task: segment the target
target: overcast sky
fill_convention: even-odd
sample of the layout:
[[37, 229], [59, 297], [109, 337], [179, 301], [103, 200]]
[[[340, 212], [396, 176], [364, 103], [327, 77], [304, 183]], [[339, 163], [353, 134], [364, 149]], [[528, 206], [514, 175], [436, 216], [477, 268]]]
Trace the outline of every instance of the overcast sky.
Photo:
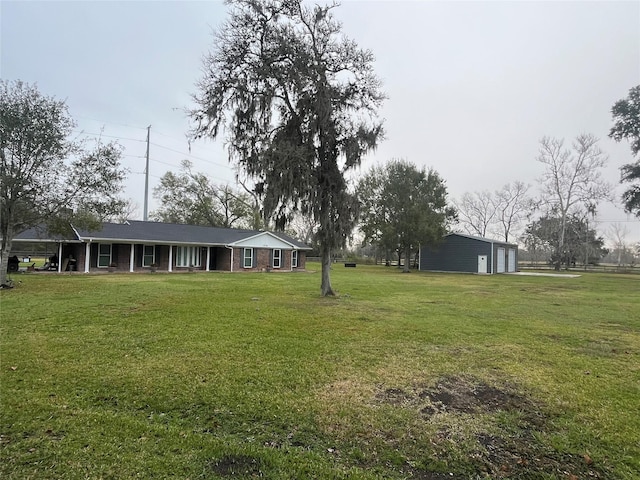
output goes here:
[[[450, 196], [457, 199], [466, 192], [497, 189], [517, 179], [535, 186], [543, 166], [535, 161], [541, 136], [565, 138], [567, 143], [579, 133], [592, 133], [601, 139], [600, 146], [611, 158], [603, 176], [616, 186], [615, 197], [620, 198], [619, 166], [632, 161], [629, 144], [617, 144], [606, 136], [612, 124], [610, 110], [614, 102], [627, 96], [630, 87], [640, 84], [640, 2], [508, 2], [346, 1], [334, 11], [346, 34], [376, 55], [375, 68], [389, 97], [379, 115], [385, 119], [386, 139], [365, 161], [361, 170], [400, 157], [421, 166], [432, 167], [446, 180]], [[139, 219], [143, 211], [146, 126], [151, 125], [151, 188], [167, 170], [177, 171], [181, 159], [188, 158], [217, 182], [234, 183], [234, 173], [221, 142], [197, 142], [189, 152], [185, 135], [190, 125], [183, 111], [190, 106], [195, 82], [201, 77], [201, 58], [213, 46], [211, 33], [226, 17], [227, 8], [222, 2], [168, 1], [73, 2], [0, 0], [1, 78], [36, 83], [42, 93], [66, 100], [80, 136], [94, 137], [101, 132], [105, 139], [117, 139], [126, 149], [124, 163], [131, 171], [125, 194], [137, 204]], [[619, 205], [601, 205], [597, 216], [602, 234], [609, 222], [618, 221], [630, 231], [628, 238], [640, 242], [640, 221], [624, 213]], [[150, 210], [158, 206], [150, 198]]]

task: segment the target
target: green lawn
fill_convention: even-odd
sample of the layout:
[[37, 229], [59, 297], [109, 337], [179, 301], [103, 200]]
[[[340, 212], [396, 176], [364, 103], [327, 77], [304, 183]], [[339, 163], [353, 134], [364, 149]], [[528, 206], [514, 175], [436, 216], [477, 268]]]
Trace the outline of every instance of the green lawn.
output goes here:
[[401, 274], [397, 269], [367, 265], [348, 270], [337, 264], [331, 277], [339, 298], [319, 298], [320, 273], [83, 275], [15, 274], [16, 289], [0, 292], [1, 350], [0, 477], [9, 479], [76, 478], [366, 478], [468, 479], [473, 478], [572, 479], [637, 479], [640, 471], [640, 275], [588, 274], [576, 279], [495, 275]]

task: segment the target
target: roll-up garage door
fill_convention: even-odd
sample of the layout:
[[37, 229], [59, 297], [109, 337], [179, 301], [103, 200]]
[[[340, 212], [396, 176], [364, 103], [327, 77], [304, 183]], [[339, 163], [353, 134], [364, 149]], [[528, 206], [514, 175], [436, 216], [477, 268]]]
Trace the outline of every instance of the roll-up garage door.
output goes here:
[[515, 249], [511, 248], [508, 251], [508, 267], [507, 271], [510, 272], [515, 272], [516, 270], [516, 254]]
[[500, 247], [498, 248], [497, 249], [497, 265], [496, 272], [499, 273], [504, 273], [505, 271], [505, 249]]

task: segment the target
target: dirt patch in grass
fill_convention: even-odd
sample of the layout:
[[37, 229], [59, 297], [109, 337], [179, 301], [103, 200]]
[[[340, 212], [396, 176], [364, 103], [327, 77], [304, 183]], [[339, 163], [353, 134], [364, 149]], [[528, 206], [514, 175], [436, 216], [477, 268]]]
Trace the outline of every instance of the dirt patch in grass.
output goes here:
[[[546, 435], [553, 433], [549, 416], [543, 407], [522, 393], [513, 385], [496, 386], [477, 379], [461, 376], [449, 376], [440, 379], [434, 386], [380, 389], [375, 396], [375, 402], [401, 407], [416, 409], [425, 421], [440, 426], [430, 442], [436, 447], [432, 455], [437, 459], [451, 457], [451, 452], [458, 449], [456, 456], [468, 458], [467, 466], [477, 475], [493, 478], [506, 478], [523, 479], [548, 477], [574, 479], [590, 478], [600, 479], [608, 477], [593, 462], [589, 455], [560, 452], [540, 439]], [[414, 466], [407, 471], [414, 478], [445, 478], [426, 465], [422, 467]]]
[[438, 382], [435, 387], [422, 390], [418, 394], [419, 399], [427, 403], [420, 413], [428, 416], [433, 414], [446, 412], [476, 414], [481, 413], [494, 413], [500, 411], [517, 411], [523, 414], [529, 422], [536, 424], [544, 422], [540, 407], [527, 397], [521, 394], [512, 386], [497, 387], [481, 381], [459, 377], [445, 377]]
[[244, 455], [225, 455], [225, 456], [217, 460], [211, 462], [209, 466], [212, 472], [218, 475], [227, 477], [234, 477], [239, 475], [246, 476], [263, 476], [261, 459]]

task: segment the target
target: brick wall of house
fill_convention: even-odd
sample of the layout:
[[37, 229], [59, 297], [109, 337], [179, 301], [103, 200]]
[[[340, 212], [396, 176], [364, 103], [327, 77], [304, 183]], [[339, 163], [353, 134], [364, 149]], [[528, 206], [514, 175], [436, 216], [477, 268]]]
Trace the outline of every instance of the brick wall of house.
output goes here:
[[[292, 250], [281, 250], [281, 263], [280, 268], [273, 269], [273, 249], [254, 249], [254, 260], [252, 268], [243, 268], [243, 248], [234, 248], [233, 253], [233, 272], [251, 272], [271, 270], [278, 271], [291, 271]], [[127, 244], [112, 244], [112, 262], [117, 264], [116, 271], [129, 272], [131, 246]], [[224, 248], [215, 248], [215, 265], [211, 269], [229, 271], [229, 266], [231, 262], [231, 250]], [[158, 270], [163, 271], [168, 270], [169, 245], [155, 245], [155, 260]], [[148, 271], [149, 267], [142, 267], [142, 245], [134, 245], [134, 271]], [[106, 271], [107, 269], [97, 267], [98, 244], [93, 244], [90, 248], [91, 252], [90, 263], [90, 271]], [[73, 252], [77, 260], [77, 267], [80, 272], [84, 269], [85, 255], [84, 244], [81, 248], [74, 248]], [[306, 265], [306, 252], [298, 250], [298, 266], [293, 270], [304, 270]], [[173, 266], [172, 271], [187, 271], [188, 267], [176, 267], [176, 247], [173, 247]], [[201, 266], [195, 270], [206, 270], [206, 248], [202, 248], [201, 257]]]
[[[292, 251], [281, 249], [281, 263], [280, 268], [273, 268], [273, 249], [254, 249], [254, 260], [252, 268], [244, 268], [243, 264], [244, 258], [244, 248], [236, 248], [234, 251], [234, 271], [263, 271], [267, 270], [282, 271], [291, 271], [291, 259]], [[304, 252], [298, 250], [298, 267], [293, 270], [303, 270], [305, 267], [306, 257]]]
[[130, 253], [130, 245], [126, 244], [113, 244], [112, 249], [112, 262], [115, 262], [117, 264], [116, 271], [129, 271]]
[[231, 250], [227, 248], [216, 248], [216, 261], [215, 270], [230, 271], [231, 255]]
[[306, 251], [298, 251], [298, 262], [296, 270], [304, 270], [306, 267]]
[[76, 266], [76, 271], [84, 271], [85, 266], [86, 254], [86, 250], [84, 245], [83, 245], [79, 248], [75, 249], [75, 255], [77, 259]]

